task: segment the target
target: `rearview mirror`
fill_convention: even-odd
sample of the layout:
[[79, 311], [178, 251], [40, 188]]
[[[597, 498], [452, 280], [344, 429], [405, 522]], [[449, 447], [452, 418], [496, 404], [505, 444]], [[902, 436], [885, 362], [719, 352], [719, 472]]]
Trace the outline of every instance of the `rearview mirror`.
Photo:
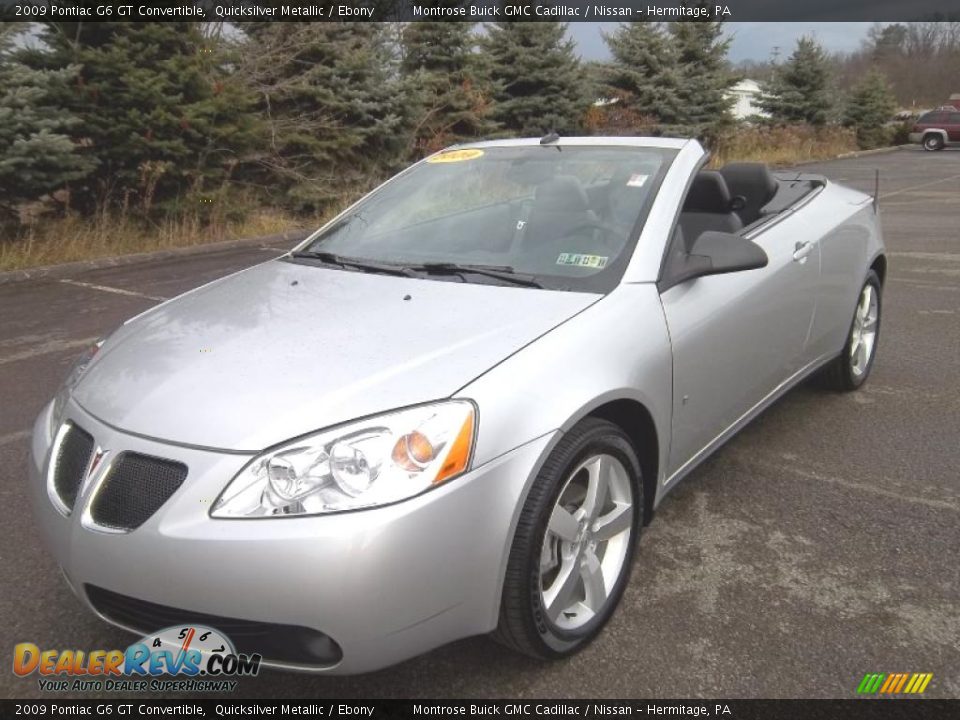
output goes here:
[[695, 240], [690, 250], [683, 259], [679, 271], [672, 284], [702, 276], [728, 273], [761, 268], [767, 266], [768, 258], [764, 250], [757, 244], [739, 235], [717, 231], [706, 231]]

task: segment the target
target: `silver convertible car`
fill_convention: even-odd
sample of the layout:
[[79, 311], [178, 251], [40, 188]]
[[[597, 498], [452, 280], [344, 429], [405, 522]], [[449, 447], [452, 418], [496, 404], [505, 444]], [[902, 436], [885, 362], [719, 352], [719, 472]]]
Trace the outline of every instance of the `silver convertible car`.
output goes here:
[[131, 319], [84, 355], [34, 426], [30, 475], [34, 513], [71, 589], [99, 618], [141, 634], [181, 623], [206, 623], [276, 667], [334, 673], [371, 671], [466, 636], [489, 633], [511, 648], [541, 658], [567, 657], [595, 637], [611, 617], [628, 581], [640, 534], [661, 501], [686, 474], [777, 398], [814, 372], [834, 390], [855, 390], [867, 379], [876, 353], [886, 263], [875, 204], [870, 197], [812, 174], [778, 173], [748, 162], [705, 170], [707, 154], [696, 140], [558, 137], [465, 144], [433, 155], [395, 176], [321, 228], [290, 253], [198, 288]]

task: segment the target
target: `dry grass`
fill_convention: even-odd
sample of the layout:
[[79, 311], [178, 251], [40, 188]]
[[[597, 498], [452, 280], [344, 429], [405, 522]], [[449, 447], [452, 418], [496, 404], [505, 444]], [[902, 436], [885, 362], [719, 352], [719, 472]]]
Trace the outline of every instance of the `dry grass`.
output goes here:
[[804, 125], [768, 127], [764, 126], [742, 127], [720, 138], [713, 151], [710, 166], [717, 167], [733, 161], [754, 161], [776, 166], [790, 165], [806, 161], [826, 159], [858, 149], [856, 136], [853, 130], [834, 126], [819, 128]]
[[[242, 221], [205, 224], [192, 216], [148, 226], [130, 219], [114, 216], [87, 218], [73, 216], [62, 219], [41, 218], [17, 231], [15, 237], [4, 237], [0, 232], [0, 271], [205, 244], [225, 240], [269, 235], [300, 227], [318, 227], [325, 218], [297, 218], [277, 210], [255, 209]], [[855, 133], [851, 130], [835, 127], [816, 129], [808, 126], [738, 127], [721, 138], [712, 150], [711, 167], [734, 161], [756, 161], [774, 165], [789, 165], [809, 160], [824, 159], [858, 149]], [[348, 197], [326, 216], [330, 217], [351, 202]]]
[[203, 224], [196, 218], [185, 218], [148, 226], [131, 220], [116, 217], [44, 219], [20, 229], [16, 237], [0, 237], [0, 271], [98, 258], [205, 244], [224, 240], [271, 235], [300, 227], [314, 226], [313, 220], [296, 219], [281, 212], [261, 209], [251, 212], [244, 221]]

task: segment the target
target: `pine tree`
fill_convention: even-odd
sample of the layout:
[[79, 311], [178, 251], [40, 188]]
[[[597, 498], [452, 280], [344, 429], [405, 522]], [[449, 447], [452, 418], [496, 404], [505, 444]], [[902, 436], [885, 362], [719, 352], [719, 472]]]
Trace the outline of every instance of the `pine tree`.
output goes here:
[[709, 141], [715, 138], [721, 129], [732, 122], [730, 110], [734, 98], [729, 92], [737, 79], [728, 69], [727, 56], [731, 39], [724, 39], [722, 23], [714, 21], [699, 21], [695, 22], [674, 22], [669, 25], [670, 42], [677, 65], [679, 80], [677, 92], [679, 102], [675, 133], [698, 137]]
[[199, 24], [188, 22], [156, 23], [112, 22], [45, 22], [42, 36], [44, 47], [22, 52], [23, 59], [34, 68], [60, 69], [76, 65], [80, 68], [74, 83], [57, 99], [80, 120], [73, 133], [84, 141], [84, 152], [97, 159], [97, 167], [84, 185], [74, 185], [72, 201], [87, 211], [121, 205], [149, 213], [157, 209], [199, 209], [211, 193], [219, 192], [232, 173], [250, 129], [247, 99], [220, 62], [216, 47], [203, 36]]
[[403, 56], [400, 68], [414, 90], [416, 96], [414, 143], [414, 157], [418, 157], [459, 141], [491, 134], [495, 126], [489, 119], [491, 105], [488, 90], [481, 81], [477, 58], [472, 51], [475, 40], [472, 31], [474, 23], [446, 22], [416, 22], [407, 24], [402, 33]]
[[621, 110], [640, 118], [648, 118], [656, 124], [672, 124], [681, 119], [680, 80], [676, 55], [660, 23], [646, 22], [622, 23], [615, 32], [604, 37], [612, 56], [612, 62], [604, 66], [603, 73], [606, 88]]
[[861, 148], [867, 149], [888, 144], [893, 132], [886, 127], [896, 108], [896, 101], [892, 91], [884, 76], [878, 70], [872, 70], [853, 90], [846, 104], [844, 114], [844, 125], [856, 128], [858, 144]]
[[829, 73], [826, 57], [821, 47], [810, 37], [801, 37], [791, 57], [781, 66], [776, 69], [773, 80], [763, 88], [758, 104], [775, 122], [804, 123], [823, 125], [828, 121], [832, 108], [828, 79]]
[[884, 25], [877, 23], [868, 32], [868, 43], [872, 46], [870, 50], [873, 57], [876, 61], [895, 60], [902, 55], [908, 32], [907, 27], [902, 24], [894, 24]]
[[575, 53], [573, 40], [567, 37], [567, 24], [559, 22], [498, 22], [490, 25], [483, 43], [489, 65], [489, 78], [492, 84], [495, 103], [491, 116], [506, 133], [522, 136], [537, 136], [553, 131], [563, 134], [575, 133], [581, 128], [584, 114], [592, 101], [586, 94], [579, 61]]
[[322, 210], [396, 168], [410, 146], [411, 95], [407, 84], [399, 77], [396, 60], [386, 34], [387, 29], [382, 23], [314, 23], [298, 25], [277, 23], [247, 30], [253, 35], [245, 51], [246, 62], [242, 70], [260, 98], [261, 110], [267, 118], [266, 152], [261, 159], [262, 172], [256, 180], [267, 185], [299, 209]]
[[94, 166], [93, 161], [79, 154], [77, 145], [70, 139], [70, 132], [78, 123], [78, 119], [56, 103], [56, 98], [76, 75], [77, 67], [69, 67], [55, 71], [34, 70], [15, 60], [10, 53], [12, 41], [17, 29], [4, 25], [0, 30], [0, 220], [13, 217], [19, 203], [37, 199], [85, 176]]

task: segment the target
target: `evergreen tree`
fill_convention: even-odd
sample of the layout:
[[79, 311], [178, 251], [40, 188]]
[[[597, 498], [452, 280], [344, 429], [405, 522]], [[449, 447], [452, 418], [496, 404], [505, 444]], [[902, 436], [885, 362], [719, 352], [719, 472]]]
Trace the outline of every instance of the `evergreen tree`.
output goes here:
[[247, 29], [252, 37], [245, 53], [244, 75], [256, 90], [267, 122], [266, 153], [261, 159], [261, 171], [258, 181], [269, 185], [300, 209], [322, 210], [349, 193], [361, 189], [380, 176], [394, 169], [409, 148], [410, 98], [409, 87], [398, 75], [397, 62], [382, 23], [315, 23], [296, 25], [277, 23]]
[[880, 61], [897, 59], [902, 55], [908, 32], [906, 26], [899, 24], [882, 25], [878, 23], [873, 26], [868, 33], [868, 46], [874, 59]]
[[169, 209], [180, 203], [199, 210], [209, 194], [220, 191], [235, 166], [250, 124], [247, 101], [221, 63], [215, 47], [205, 39], [198, 23], [70, 22], [45, 22], [42, 37], [45, 46], [22, 52], [23, 60], [36, 69], [57, 69], [79, 66], [76, 81], [59, 96], [59, 102], [80, 119], [73, 133], [84, 141], [84, 152], [98, 160], [97, 168], [87, 177], [87, 183], [73, 187], [73, 202], [88, 211], [119, 205], [138, 208], [146, 214], [158, 208]]
[[472, 51], [475, 41], [472, 31], [474, 23], [446, 22], [416, 22], [407, 24], [402, 33], [403, 55], [400, 68], [414, 89], [416, 98], [414, 144], [414, 156], [419, 157], [459, 141], [491, 134], [495, 127], [488, 117], [491, 106], [488, 92], [481, 82], [477, 59]]
[[896, 101], [892, 91], [885, 78], [879, 71], [872, 70], [853, 90], [846, 104], [844, 115], [844, 125], [855, 127], [859, 146], [864, 149], [882, 146], [890, 141], [892, 134], [887, 125], [896, 109]]
[[24, 65], [11, 56], [10, 49], [17, 28], [0, 25], [0, 220], [14, 217], [18, 203], [37, 199], [85, 176], [94, 166], [93, 160], [79, 155], [77, 145], [70, 139], [70, 133], [79, 120], [57, 104], [56, 99], [76, 74], [76, 67], [48, 71], [34, 70]]
[[582, 126], [583, 117], [592, 100], [586, 95], [579, 61], [575, 53], [573, 40], [567, 37], [567, 25], [560, 22], [498, 22], [490, 25], [483, 46], [487, 53], [489, 78], [493, 86], [495, 104], [491, 116], [508, 134], [527, 136], [542, 135], [552, 131], [564, 134], [576, 133]]
[[728, 69], [727, 56], [731, 39], [724, 39], [722, 23], [714, 21], [699, 21], [695, 22], [674, 22], [669, 25], [669, 37], [679, 77], [677, 89], [678, 103], [678, 113], [675, 133], [703, 138], [709, 141], [715, 138], [720, 130], [732, 122], [730, 110], [734, 98], [729, 91], [737, 79]]
[[648, 118], [659, 124], [675, 124], [681, 117], [679, 84], [681, 80], [673, 47], [669, 42], [660, 23], [642, 22], [622, 23], [615, 32], [604, 37], [612, 56], [612, 62], [604, 67], [603, 74], [608, 94], [616, 100], [619, 108], [639, 118]]
[[775, 122], [804, 123], [823, 126], [829, 118], [832, 107], [829, 91], [827, 59], [822, 49], [812, 38], [803, 37], [798, 40], [796, 48], [788, 60], [776, 69], [773, 80], [763, 88], [758, 104]]

